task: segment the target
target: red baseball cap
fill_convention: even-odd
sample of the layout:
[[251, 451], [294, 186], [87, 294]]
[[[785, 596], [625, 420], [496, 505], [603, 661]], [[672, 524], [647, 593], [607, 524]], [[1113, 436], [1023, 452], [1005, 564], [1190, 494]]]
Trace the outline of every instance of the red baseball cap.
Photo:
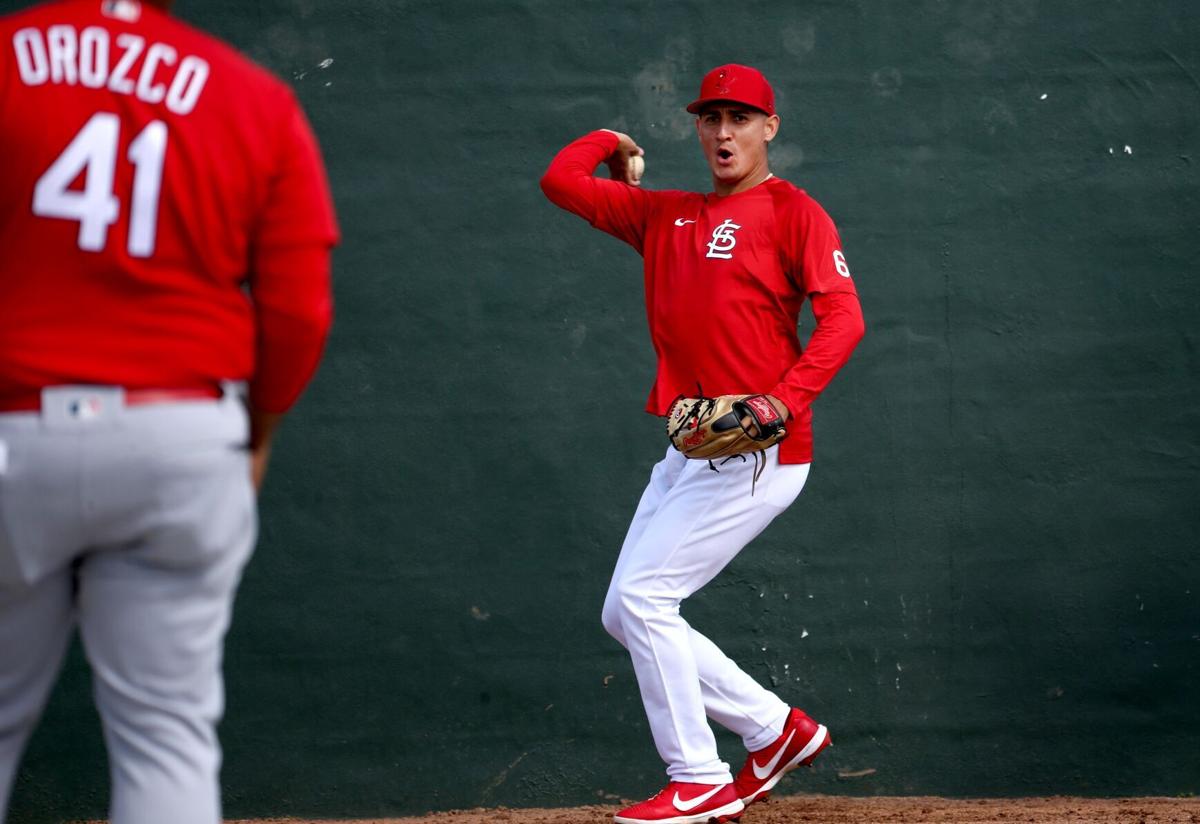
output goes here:
[[752, 67], [736, 64], [728, 64], [712, 69], [702, 80], [699, 98], [685, 108], [689, 113], [696, 114], [707, 104], [717, 102], [729, 102], [740, 103], [762, 111], [769, 115], [775, 114], [773, 89], [762, 73]]

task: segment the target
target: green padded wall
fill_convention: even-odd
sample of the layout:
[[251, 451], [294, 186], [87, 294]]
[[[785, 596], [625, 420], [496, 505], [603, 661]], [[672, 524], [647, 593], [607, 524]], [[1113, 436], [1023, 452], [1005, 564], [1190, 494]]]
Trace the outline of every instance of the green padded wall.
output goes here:
[[[787, 780], [786, 790], [865, 794], [1172, 794], [1200, 792], [1200, 360], [1196, 313], [1200, 306], [1200, 6], [1189, 0], [1150, 3], [1014, 0], [647, 1], [179, 0], [177, 14], [226, 38], [293, 83], [323, 143], [345, 237], [336, 257], [337, 322], [321, 372], [282, 433], [262, 503], [262, 541], [241, 590], [227, 652], [226, 805], [229, 816], [398, 814], [476, 805], [557, 805], [650, 794], [663, 780], [626, 655], [599, 627], [600, 605], [626, 524], [663, 442], [660, 422], [640, 412], [653, 373], [636, 254], [544, 201], [536, 182], [557, 148], [601, 125], [627, 130], [647, 148], [647, 187], [708, 189], [708, 177], [683, 107], [710, 66], [733, 60], [760, 66], [776, 85], [784, 127], [773, 149], [774, 171], [810, 191], [837, 220], [866, 311], [868, 337], [816, 408], [816, 463], [803, 497], [683, 612], [757, 676], [831, 726], [836, 745], [813, 772]], [[20, 773], [13, 822], [103, 815], [106, 767], [85, 669], [75, 651]], [[721, 737], [724, 754], [740, 761], [736, 740]]]

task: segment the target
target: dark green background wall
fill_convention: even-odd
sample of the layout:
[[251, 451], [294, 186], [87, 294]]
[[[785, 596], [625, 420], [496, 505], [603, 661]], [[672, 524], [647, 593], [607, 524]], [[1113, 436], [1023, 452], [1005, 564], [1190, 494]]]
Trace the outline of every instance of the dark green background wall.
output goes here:
[[[263, 539], [241, 591], [227, 655], [226, 794], [229, 814], [368, 815], [476, 805], [559, 805], [651, 793], [662, 780], [626, 655], [599, 627], [599, 607], [625, 526], [663, 441], [659, 422], [639, 412], [652, 374], [636, 254], [544, 202], [536, 182], [554, 150], [600, 125], [627, 130], [647, 148], [647, 186], [707, 188], [707, 175], [683, 110], [704, 70], [731, 59], [760, 66], [776, 84], [784, 120], [774, 170], [809, 190], [838, 221], [867, 315], [869, 337], [817, 407], [815, 468], [802, 499], [684, 611], [686, 616], [782, 695], [830, 724], [837, 745], [812, 773], [788, 780], [787, 790], [866, 794], [1171, 794], [1200, 792], [1200, 419], [1199, 256], [1200, 6], [1193, 2], [978, 0], [776, 2], [454, 2], [179, 0], [180, 15], [229, 39], [294, 84], [324, 145], [346, 240], [336, 256], [337, 324], [322, 371], [283, 432], [263, 502]], [[74, 656], [22, 769], [13, 820], [102, 814], [106, 770], [85, 670]], [[740, 762], [737, 741], [724, 737], [724, 753]]]

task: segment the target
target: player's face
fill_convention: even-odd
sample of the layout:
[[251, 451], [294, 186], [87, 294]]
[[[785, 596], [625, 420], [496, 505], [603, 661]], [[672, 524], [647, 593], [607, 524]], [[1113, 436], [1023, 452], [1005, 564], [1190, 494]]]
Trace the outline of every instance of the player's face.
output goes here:
[[756, 185], [768, 175], [767, 146], [778, 131], [779, 117], [737, 104], [714, 104], [703, 109], [698, 116], [696, 126], [700, 142], [713, 177], [715, 190], [719, 195], [732, 194]]

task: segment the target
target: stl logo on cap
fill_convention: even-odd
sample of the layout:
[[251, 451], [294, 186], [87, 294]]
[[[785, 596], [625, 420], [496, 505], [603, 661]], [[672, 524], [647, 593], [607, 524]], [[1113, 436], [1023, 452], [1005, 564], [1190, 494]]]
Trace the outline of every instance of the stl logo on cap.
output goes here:
[[738, 64], [729, 64], [712, 69], [702, 80], [699, 97], [685, 108], [691, 114], [698, 114], [701, 108], [710, 103], [720, 102], [739, 103], [761, 111], [769, 115], [775, 114], [773, 89], [761, 72], [751, 67]]
[[726, 80], [728, 73], [726, 69], [721, 69], [717, 77], [716, 90], [718, 94], [729, 94], [729, 88]]

